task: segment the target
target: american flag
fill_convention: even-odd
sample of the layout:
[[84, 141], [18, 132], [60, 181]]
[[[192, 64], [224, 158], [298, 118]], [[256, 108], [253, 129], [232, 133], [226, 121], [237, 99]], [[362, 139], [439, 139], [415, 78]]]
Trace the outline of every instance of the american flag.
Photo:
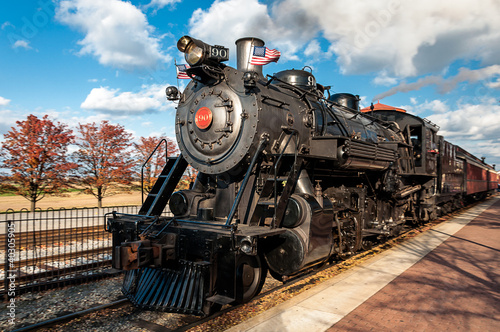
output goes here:
[[271, 62], [277, 62], [280, 57], [281, 53], [275, 49], [269, 49], [265, 47], [254, 46], [253, 52], [252, 56], [250, 60], [250, 64], [255, 65], [263, 65], [267, 64]]
[[177, 79], [191, 79], [191, 77], [187, 75], [186, 70], [190, 68], [190, 66], [186, 64], [182, 64], [184, 65], [176, 65], [177, 77]]

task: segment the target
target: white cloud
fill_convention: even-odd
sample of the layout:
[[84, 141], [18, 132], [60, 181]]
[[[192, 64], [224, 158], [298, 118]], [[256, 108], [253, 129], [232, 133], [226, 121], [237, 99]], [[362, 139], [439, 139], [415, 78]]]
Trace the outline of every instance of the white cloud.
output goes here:
[[15, 26], [11, 23], [8, 21], [4, 22], [1, 26], [1, 30], [5, 30], [6, 28], [10, 26], [10, 27], [14, 28]]
[[488, 82], [487, 85], [489, 88], [494, 89], [499, 89], [500, 87], [500, 78], [497, 78], [496, 81], [492, 82]]
[[308, 56], [306, 57], [311, 57], [317, 59], [322, 56], [322, 53], [319, 41], [315, 39], [314, 39], [307, 45], [304, 51], [304, 55]]
[[374, 78], [373, 83], [376, 85], [388, 86], [393, 85], [397, 83], [397, 79], [394, 77], [389, 77], [386, 70], [384, 70], [380, 72], [379, 75]]
[[150, 3], [144, 6], [145, 9], [151, 8], [155, 8], [155, 10], [158, 10], [170, 5], [170, 6], [175, 4], [181, 1], [182, 0], [152, 0]]
[[97, 1], [85, 0], [65, 0], [60, 2], [56, 12], [56, 17], [59, 21], [79, 30], [85, 34], [85, 38], [78, 42], [81, 46], [80, 55], [90, 54], [96, 56], [101, 64], [129, 70], [139, 68], [154, 68], [160, 63], [170, 61], [170, 57], [161, 51], [160, 38], [154, 36], [154, 28], [148, 24], [146, 16], [137, 8], [130, 3], [116, 0]]
[[12, 47], [15, 49], [19, 48], [23, 48], [27, 50], [29, 50], [33, 48], [30, 46], [28, 41], [22, 40], [20, 39], [15, 42]]
[[163, 111], [169, 108], [171, 104], [167, 104], [164, 92], [166, 86], [162, 85], [143, 85], [140, 92], [120, 92], [120, 89], [112, 89], [108, 87], [93, 88], [89, 94], [81, 105], [81, 109], [93, 110], [105, 113], [122, 114], [139, 114], [147, 112], [150, 113], [152, 112]]
[[19, 120], [19, 115], [14, 112], [10, 110], [0, 110], [0, 138], [3, 139], [3, 134], [6, 134], [12, 127], [16, 126], [16, 121]]
[[427, 118], [440, 126], [439, 134], [444, 136], [447, 140], [462, 147], [474, 155], [486, 157], [486, 162], [493, 164], [500, 165], [500, 105], [496, 99], [491, 98], [480, 104], [469, 104], [459, 105], [457, 110], [444, 113], [435, 113]]
[[444, 102], [440, 100], [433, 100], [431, 101], [427, 101], [423, 104], [418, 107], [422, 109], [430, 111], [433, 113], [444, 113], [449, 111], [449, 109], [448, 105]]
[[360, 97], [359, 105], [360, 109], [366, 107], [370, 105], [367, 102], [367, 96], [360, 96], [359, 99]]
[[11, 100], [0, 96], [0, 107], [1, 107], [5, 106], [9, 104]]
[[[254, 30], [251, 37], [263, 38], [268, 26], [272, 24], [267, 13], [267, 5], [259, 4], [257, 0], [238, 0], [224, 1], [216, 0], [207, 11], [200, 9], [194, 11], [189, 21], [190, 29], [190, 34], [207, 42], [213, 44], [215, 43], [234, 48], [234, 43], [237, 39], [247, 36], [250, 31]], [[226, 32], [220, 35], [220, 31]]]
[[95, 78], [91, 78], [93, 79], [89, 79], [86, 81], [90, 83], [105, 82], [106, 80], [105, 78], [101, 79]]
[[311, 16], [317, 18], [321, 32], [334, 46], [338, 58], [338, 62], [346, 72], [356, 73], [380, 70], [389, 64], [391, 70], [388, 74], [400, 77], [405, 77], [440, 70], [457, 58], [480, 59], [485, 64], [495, 63], [500, 53], [500, 20], [494, 19], [500, 15], [500, 6], [494, 1], [485, 1], [478, 3], [473, 0], [454, 1], [450, 0], [437, 1], [431, 0], [423, 0], [416, 2], [393, 0], [378, 0], [362, 3], [347, 0], [343, 1], [311, 0], [287, 0], [288, 5], [300, 10], [305, 10]]
[[234, 44], [236, 40], [242, 37], [257, 37], [265, 41], [268, 46], [279, 49], [282, 53], [281, 60], [298, 59], [296, 53], [315, 36], [317, 30], [307, 30], [300, 27], [294, 28], [296, 23], [304, 23], [304, 20], [309, 20], [308, 16], [285, 5], [278, 4], [270, 10], [276, 11], [279, 15], [269, 14], [269, 8], [255, 0], [230, 0], [226, 1], [216, 0], [208, 10], [197, 9], [193, 14], [189, 22], [190, 34], [211, 44], [221, 44], [231, 48], [234, 52], [235, 48]]
[[403, 109], [408, 113], [415, 115], [419, 115], [421, 113], [419, 109], [416, 106], [412, 105], [398, 105], [397, 108]]
[[433, 114], [427, 118], [441, 127], [440, 133], [448, 138], [468, 139], [475, 140], [494, 139], [499, 140], [500, 126], [500, 106], [496, 100], [491, 100], [482, 104], [467, 104], [461, 105], [458, 110], [437, 114]]
[[237, 38], [250, 35], [261, 38], [274, 47], [281, 47], [283, 59], [295, 59], [298, 52], [306, 48], [310, 40], [321, 36], [331, 44], [325, 56], [335, 52], [342, 73], [363, 73], [387, 70], [387, 76], [403, 78], [441, 70], [457, 59], [477, 59], [485, 66], [495, 63], [500, 56], [500, 7], [496, 0], [477, 1], [473, 0], [451, 1], [422, 0], [415, 2], [396, 0], [374, 0], [367, 2], [344, 0], [291, 0], [275, 1], [268, 5], [262, 4], [255, 0], [216, 0], [208, 10], [195, 10], [190, 21], [190, 31], [194, 36], [231, 46]]
[[[64, 120], [73, 128], [78, 128], [78, 124], [95, 123], [99, 123], [103, 121], [110, 121], [109, 114], [101, 113], [96, 113], [98, 114], [93, 114], [89, 116], [79, 116], [75, 117], [75, 116]], [[113, 117], [113, 121], [116, 122], [120, 120], [127, 118], [121, 115], [119, 113], [117, 117]]]

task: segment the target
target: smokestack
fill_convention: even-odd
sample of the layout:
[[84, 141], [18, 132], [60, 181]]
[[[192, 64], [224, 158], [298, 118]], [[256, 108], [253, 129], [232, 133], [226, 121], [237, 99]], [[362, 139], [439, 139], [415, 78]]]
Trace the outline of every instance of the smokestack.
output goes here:
[[260, 39], [251, 37], [248, 37], [239, 39], [235, 42], [237, 47], [237, 69], [244, 72], [248, 71], [252, 71], [256, 72], [261, 76], [263, 76], [262, 67], [264, 66], [258, 65], [254, 65], [250, 64], [250, 59], [252, 55], [253, 46], [264, 46], [265, 42]]

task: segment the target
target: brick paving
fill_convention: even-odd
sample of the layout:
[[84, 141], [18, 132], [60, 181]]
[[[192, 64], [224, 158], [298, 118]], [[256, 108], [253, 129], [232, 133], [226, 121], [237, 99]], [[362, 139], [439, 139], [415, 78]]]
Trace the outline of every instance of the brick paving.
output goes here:
[[328, 332], [339, 331], [482, 331], [500, 331], [500, 200], [418, 262], [330, 328]]

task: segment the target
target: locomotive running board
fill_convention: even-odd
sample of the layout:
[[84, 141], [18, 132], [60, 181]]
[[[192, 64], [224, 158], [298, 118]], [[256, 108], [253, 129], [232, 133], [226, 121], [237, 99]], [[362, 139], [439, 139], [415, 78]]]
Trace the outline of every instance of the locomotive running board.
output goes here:
[[127, 271], [123, 282], [122, 291], [127, 298], [137, 307], [148, 310], [158, 310], [168, 312], [188, 314], [203, 316], [207, 314], [203, 310], [207, 292], [209, 289], [209, 262], [192, 262], [180, 260], [181, 266], [179, 270], [149, 268], [145, 268]]

